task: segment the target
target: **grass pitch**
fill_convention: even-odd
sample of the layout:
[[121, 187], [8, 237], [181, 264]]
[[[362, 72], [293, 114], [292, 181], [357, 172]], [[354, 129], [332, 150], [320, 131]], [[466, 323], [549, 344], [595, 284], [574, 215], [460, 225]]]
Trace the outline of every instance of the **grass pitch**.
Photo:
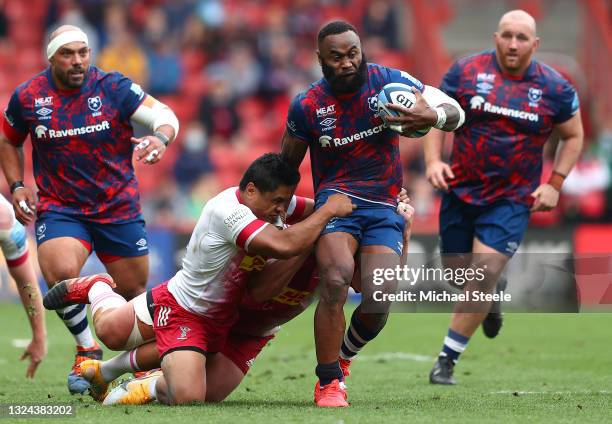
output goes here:
[[[492, 342], [477, 332], [455, 371], [459, 385], [454, 387], [431, 386], [428, 382], [428, 374], [446, 331], [449, 316], [445, 314], [393, 314], [383, 333], [363, 351], [351, 368], [352, 373], [348, 380], [350, 408], [323, 410], [314, 407], [312, 401], [315, 361], [311, 309], [285, 327], [273, 342], [264, 350], [241, 386], [224, 403], [170, 408], [155, 404], [130, 407], [103, 407], [86, 396], [70, 396], [64, 384], [75, 345], [55, 314], [48, 313], [49, 354], [40, 366], [35, 381], [24, 380], [26, 364], [17, 362], [22, 350], [14, 346], [30, 335], [21, 305], [3, 304], [0, 308], [0, 319], [3, 324], [0, 336], [0, 404], [48, 403], [70, 403], [76, 406], [76, 418], [54, 419], [53, 422], [112, 423], [131, 421], [153, 423], [179, 422], [228, 423], [244, 422], [391, 423], [543, 422], [566, 423], [599, 423], [612, 421], [612, 314], [566, 314], [550, 315], [528, 314], [507, 314], [502, 333]], [[14, 422], [41, 422], [40, 419], [19, 419]]]

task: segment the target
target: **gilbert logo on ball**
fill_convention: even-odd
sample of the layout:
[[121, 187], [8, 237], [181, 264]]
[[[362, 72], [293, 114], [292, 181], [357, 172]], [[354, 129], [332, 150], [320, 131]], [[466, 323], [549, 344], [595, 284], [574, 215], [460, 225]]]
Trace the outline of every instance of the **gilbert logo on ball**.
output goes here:
[[[412, 91], [412, 87], [406, 84], [400, 83], [389, 83], [382, 88], [377, 97], [378, 101], [378, 114], [386, 124], [387, 122], [386, 117], [391, 116], [397, 117], [401, 115], [401, 113], [387, 107], [388, 104], [395, 104], [409, 109], [415, 106], [416, 100], [416, 96]], [[430, 128], [427, 128], [415, 131], [408, 136], [414, 138], [422, 137], [429, 132]], [[400, 126], [394, 125], [391, 129], [397, 132], [401, 133]]]

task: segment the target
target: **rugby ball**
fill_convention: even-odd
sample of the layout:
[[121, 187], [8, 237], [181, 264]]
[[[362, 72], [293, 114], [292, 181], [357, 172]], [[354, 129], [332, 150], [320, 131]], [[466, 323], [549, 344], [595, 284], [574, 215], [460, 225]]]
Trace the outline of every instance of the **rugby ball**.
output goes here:
[[[396, 104], [409, 109], [416, 103], [416, 97], [412, 91], [411, 86], [401, 83], [389, 83], [382, 88], [377, 97], [377, 113], [387, 125], [386, 116], [399, 116], [400, 113], [387, 107], [386, 104]], [[410, 134], [408, 137], [415, 138], [421, 137], [427, 134], [431, 127], [419, 130], [418, 130]], [[389, 128], [396, 132], [401, 133], [400, 125], [389, 125]]]

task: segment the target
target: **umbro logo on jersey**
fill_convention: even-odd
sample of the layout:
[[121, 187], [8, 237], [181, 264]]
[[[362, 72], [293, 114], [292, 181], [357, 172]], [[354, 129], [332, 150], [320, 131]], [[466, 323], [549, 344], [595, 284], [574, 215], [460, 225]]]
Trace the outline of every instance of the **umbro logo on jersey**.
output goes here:
[[322, 131], [327, 131], [332, 129], [336, 127], [335, 125], [332, 125], [338, 120], [334, 118], [327, 118], [321, 121], [320, 120], [320, 125], [321, 125], [325, 128], [322, 128]]
[[168, 324], [168, 319], [171, 312], [171, 308], [166, 306], [160, 306], [158, 315], [157, 320], [157, 325], [158, 327], [162, 327]]
[[39, 115], [41, 120], [46, 119], [51, 119], [51, 117], [49, 116], [53, 111], [54, 110], [44, 107], [42, 108], [37, 110], [36, 113], [37, 114]]
[[140, 238], [136, 243], [137, 246], [139, 246], [138, 250], [141, 251], [141, 250], [145, 250], [148, 248], [147, 245], [147, 240], [144, 238]]
[[335, 114], [336, 113], [335, 108], [335, 104], [331, 105], [319, 108], [316, 109], [316, 114], [317, 118], [323, 117], [331, 114]]

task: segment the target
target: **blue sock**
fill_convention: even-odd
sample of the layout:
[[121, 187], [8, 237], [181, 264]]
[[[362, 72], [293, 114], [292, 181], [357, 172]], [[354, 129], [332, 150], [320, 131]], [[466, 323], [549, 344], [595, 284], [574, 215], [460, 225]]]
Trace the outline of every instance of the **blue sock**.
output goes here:
[[466, 348], [469, 340], [469, 337], [464, 336], [456, 332], [449, 328], [448, 333], [444, 340], [444, 344], [441, 353], [440, 351], [440, 356], [448, 357], [453, 360], [454, 364], [458, 361], [459, 357], [463, 352]]
[[318, 377], [320, 381], [320, 386], [322, 387], [330, 383], [337, 378], [340, 382], [344, 380], [343, 374], [338, 361], [337, 360], [333, 362], [328, 364], [318, 364], [316, 367], [315, 372]]

